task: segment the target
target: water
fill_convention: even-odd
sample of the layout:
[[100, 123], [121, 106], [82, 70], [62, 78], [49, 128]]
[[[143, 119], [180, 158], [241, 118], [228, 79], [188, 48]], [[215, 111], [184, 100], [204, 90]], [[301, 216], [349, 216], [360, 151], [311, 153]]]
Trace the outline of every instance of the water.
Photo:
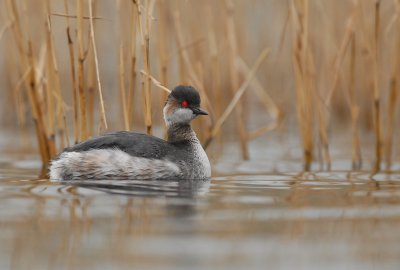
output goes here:
[[225, 269], [400, 269], [400, 174], [381, 174], [372, 176], [367, 172], [350, 172], [343, 171], [308, 173], [295, 172], [253, 175], [236, 173], [230, 176], [218, 176], [207, 182], [91, 182], [77, 183], [73, 185], [54, 184], [44, 180], [36, 180], [38, 162], [31, 158], [25, 158], [15, 155], [0, 160], [0, 269]]

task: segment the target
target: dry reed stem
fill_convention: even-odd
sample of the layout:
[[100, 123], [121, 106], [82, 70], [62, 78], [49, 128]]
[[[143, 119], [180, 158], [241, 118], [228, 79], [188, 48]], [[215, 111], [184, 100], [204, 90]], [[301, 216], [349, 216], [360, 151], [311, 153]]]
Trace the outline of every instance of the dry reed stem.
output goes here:
[[392, 59], [393, 59], [389, 81], [388, 106], [386, 128], [386, 136], [381, 135], [385, 138], [383, 144], [383, 152], [386, 170], [390, 170], [392, 165], [393, 145], [393, 139], [395, 131], [396, 113], [398, 101], [398, 78], [399, 68], [400, 52], [398, 46], [400, 43], [400, 39], [397, 34], [400, 24], [399, 17], [400, 19], [400, 1], [394, 1], [395, 9], [395, 13], [392, 17], [387, 26], [385, 30], [385, 38], [394, 36], [389, 34], [393, 27], [396, 32], [395, 39], [394, 43], [397, 45], [394, 50]]
[[331, 160], [329, 148], [328, 128], [329, 122], [329, 115], [328, 108], [325, 104], [324, 100], [320, 96], [320, 94], [316, 86], [316, 69], [314, 64], [315, 62], [313, 55], [312, 50], [308, 50], [307, 58], [306, 60], [307, 66], [306, 70], [308, 85], [307, 87], [310, 89], [310, 94], [313, 96], [309, 98], [309, 106], [314, 106], [310, 104], [315, 104], [315, 108], [311, 109], [313, 115], [314, 114], [318, 124], [319, 150], [322, 154], [321, 168], [325, 167], [328, 172], [331, 168]]
[[209, 137], [204, 145], [206, 149], [213, 139], [220, 131], [222, 126], [225, 122], [228, 117], [232, 112], [236, 106], [240, 99], [248, 88], [249, 85], [252, 79], [256, 74], [257, 70], [269, 54], [270, 50], [269, 48], [265, 48], [258, 57], [250, 71], [247, 75], [244, 81], [237, 91], [235, 91], [235, 94], [227, 107], [224, 112], [214, 125], [210, 133], [210, 137]]
[[355, 36], [354, 30], [355, 24], [355, 20], [357, 16], [357, 10], [359, 7], [359, 1], [353, 1], [353, 9], [347, 21], [344, 35], [339, 49], [335, 58], [333, 82], [326, 99], [325, 103], [329, 108], [331, 101], [331, 99], [336, 88], [339, 79], [339, 75], [349, 46], [351, 45], [350, 72], [350, 84], [349, 91], [344, 92], [346, 100], [350, 110], [352, 131], [352, 168], [355, 170], [360, 170], [362, 162], [361, 157], [361, 151], [358, 130], [358, 122], [359, 108], [355, 99]]
[[16, 3], [16, 2], [12, 0], [8, 0], [10, 1], [7, 1], [8, 5], [9, 13], [12, 17], [10, 20], [13, 22], [11, 26], [13, 31], [19, 54], [21, 58], [22, 66], [26, 68], [29, 66], [29, 61], [26, 55], [26, 52], [24, 42], [24, 36], [22, 30], [20, 19], [20, 17], [17, 10]]
[[[204, 38], [200, 38], [198, 39], [193, 41], [188, 43], [188, 44], [182, 46], [177, 49], [169, 54], [166, 59], [167, 60], [173, 59], [176, 55], [180, 55], [182, 51], [192, 49], [202, 44], [207, 40]], [[163, 28], [160, 24], [159, 28]], [[160, 44], [165, 44], [162, 42], [160, 42]], [[161, 36], [160, 34], [159, 37]]]
[[159, 88], [163, 90], [167, 93], [171, 93], [171, 90], [165, 86], [160, 82], [152, 76], [148, 74], [143, 70], [141, 70], [140, 73], [145, 76], [150, 78], [153, 84]]
[[[31, 41], [28, 41], [27, 52], [25, 52], [24, 37], [16, 5], [14, 1], [8, 1], [8, 8], [12, 17], [11, 21], [13, 21], [12, 27], [20, 59], [22, 70], [29, 70], [29, 82], [24, 80], [27, 85], [27, 94], [30, 105], [38, 142], [39, 150], [42, 161], [42, 175], [45, 171], [48, 163], [51, 157], [51, 155], [49, 147], [51, 143], [48, 139], [44, 117], [42, 110], [45, 106], [43, 103], [43, 99], [40, 95], [37, 80], [40, 76], [37, 76], [36, 72], [36, 68]], [[44, 60], [43, 56], [40, 60]], [[46, 55], [42, 53], [42, 56]]]
[[[251, 88], [258, 97], [261, 102], [272, 119], [272, 123], [270, 123], [253, 131], [249, 131], [247, 135], [247, 140], [252, 140], [262, 135], [275, 129], [279, 125], [280, 117], [281, 113], [277, 106], [267, 92], [263, 87], [256, 77], [254, 77], [250, 84]], [[238, 57], [237, 63], [239, 70], [243, 75], [247, 74], [250, 70], [249, 68], [242, 58]]]
[[[55, 139], [55, 106], [53, 94], [52, 94], [55, 88], [55, 80], [53, 72], [53, 59], [50, 54], [51, 54], [52, 49], [51, 28], [49, 18], [47, 15], [46, 22], [46, 42], [47, 64], [47, 75], [46, 98], [47, 107], [46, 116], [47, 114], [46, 126], [48, 131], [49, 141], [49, 154], [51, 158], [55, 156], [56, 152]], [[46, 0], [46, 6], [47, 12], [50, 12], [50, 8], [48, 0]]]
[[[179, 72], [179, 82], [184, 84], [188, 84], [186, 76], [185, 62], [184, 57], [182, 52], [178, 54], [178, 58]], [[176, 39], [177, 47], [180, 47], [179, 42], [179, 40], [176, 34]]]
[[[90, 35], [90, 29], [89, 31], [89, 41], [86, 58], [86, 67], [87, 71], [86, 73], [85, 88], [87, 100], [87, 127], [89, 136], [95, 132], [95, 124], [94, 122], [95, 112], [96, 86], [97, 85], [96, 80], [96, 75], [94, 57], [93, 48]], [[102, 129], [101, 125], [100, 121], [100, 129]]]
[[185, 70], [188, 72], [189, 76], [195, 87], [197, 87], [200, 92], [204, 106], [210, 113], [211, 119], [214, 114], [210, 101], [207, 94], [204, 89], [200, 88], [201, 82], [196, 73], [190, 60], [189, 54], [188, 54], [187, 50], [182, 50], [184, 42], [184, 38], [180, 22], [179, 24], [180, 18], [180, 14], [178, 9], [174, 14], [174, 22], [176, 38], [180, 52], [179, 65], [180, 63], [180, 78], [181, 82], [184, 82], [185, 74]]
[[[56, 97], [57, 102], [56, 106], [57, 128], [59, 136], [60, 149], [66, 148], [64, 147], [69, 144], [68, 131], [66, 116], [66, 110], [62, 96], [61, 84], [60, 79], [58, 66], [54, 44], [52, 36], [51, 17], [50, 18], [51, 8], [49, 0], [47, 3], [47, 12], [48, 33], [47, 31], [48, 39], [49, 56], [50, 60], [49, 63], [51, 68], [50, 76], [52, 76], [54, 85], [52, 94]], [[52, 159], [55, 155], [56, 151], [51, 153]]]
[[318, 129], [318, 133], [321, 146], [323, 162], [322, 166], [323, 168], [325, 164], [326, 166], [326, 170], [331, 170], [331, 160], [329, 148], [329, 139], [327, 130], [328, 128], [328, 113], [326, 108], [324, 105], [322, 100], [317, 100], [316, 105], [317, 111]]
[[[394, 63], [392, 64], [392, 68], [389, 87], [390, 87], [389, 94], [389, 100], [387, 120], [387, 130], [384, 147], [385, 151], [385, 155], [386, 169], [390, 171], [392, 163], [393, 144], [393, 140], [395, 128], [396, 112], [398, 101], [398, 78], [400, 63], [399, 65], [400, 59], [400, 50], [398, 49], [400, 44], [400, 39], [397, 35], [396, 45], [397, 43], [397, 50], [395, 50]], [[397, 21], [397, 29], [400, 29], [400, 23]], [[398, 8], [396, 14], [400, 13]]]
[[339, 75], [341, 70], [345, 55], [351, 40], [352, 36], [354, 32], [354, 21], [357, 13], [356, 13], [358, 6], [358, 1], [356, 1], [353, 7], [353, 10], [350, 16], [347, 20], [345, 32], [345, 34], [342, 40], [339, 50], [335, 59], [334, 70], [333, 82], [329, 91], [327, 95], [326, 102], [325, 102], [327, 106], [329, 106], [334, 92], [337, 86], [338, 81], [339, 79]]
[[105, 111], [104, 99], [103, 98], [102, 88], [100, 80], [99, 65], [98, 61], [97, 50], [94, 33], [93, 19], [93, 15], [92, 6], [93, 0], [88, 0], [88, 4], [90, 20], [90, 34], [93, 51], [96, 74], [97, 87], [100, 101], [101, 119], [101, 123], [103, 126], [103, 128], [107, 129], [108, 127]]
[[351, 107], [351, 117], [352, 135], [353, 133], [352, 140], [352, 161], [353, 159], [352, 166], [353, 170], [360, 170], [362, 165], [360, 138], [358, 131], [358, 121], [360, 112], [360, 108], [357, 104], [357, 100], [355, 95], [356, 93], [355, 75], [356, 71], [356, 40], [354, 35], [351, 44], [351, 59], [350, 66], [351, 70], [350, 75]]
[[37, 87], [35, 67], [35, 63], [33, 55], [32, 46], [30, 42], [28, 44], [28, 56], [30, 67], [29, 89], [28, 92], [29, 102], [30, 100], [32, 114], [35, 125], [39, 148], [42, 160], [43, 168], [49, 163], [50, 159], [49, 146], [47, 140], [47, 136], [44, 123], [43, 114], [41, 110], [42, 107], [40, 103], [37, 91]]
[[77, 12], [77, 28], [78, 62], [78, 87], [79, 105], [79, 109], [80, 115], [79, 113], [80, 131], [80, 140], [85, 140], [88, 138], [87, 123], [86, 99], [84, 78], [84, 62], [86, 57], [84, 48], [83, 39], [83, 5], [84, 1], [76, 0]]
[[[257, 96], [262, 104], [263, 104], [268, 113], [275, 120], [279, 119], [278, 118], [281, 113], [278, 107], [271, 97], [256, 77], [255, 76], [251, 82], [251, 88]], [[247, 74], [250, 70], [250, 69], [245, 62], [240, 56], [238, 56], [238, 60], [236, 62], [239, 70], [242, 74], [243, 75]]]
[[320, 145], [318, 149], [322, 152], [323, 161], [322, 165], [326, 165], [329, 171], [331, 163], [327, 130], [328, 124], [328, 115], [324, 104], [316, 87], [316, 70], [314, 64], [313, 52], [309, 44], [309, 1], [305, 0], [297, 1], [297, 6], [293, 1], [291, 7], [291, 16], [296, 35], [294, 39], [295, 43], [293, 46], [293, 59], [296, 81], [296, 91], [298, 119], [302, 136], [303, 145], [304, 167], [305, 170], [310, 170], [313, 159], [314, 133], [314, 121], [317, 120], [318, 133]]
[[[234, 90], [239, 88], [239, 75], [236, 66], [236, 60], [238, 56], [237, 40], [236, 35], [235, 25], [233, 16], [234, 14], [234, 5], [232, 1], [226, 0], [227, 16], [227, 21], [226, 19], [227, 27], [227, 32], [229, 47], [229, 57], [230, 61], [229, 66], [229, 71], [231, 84], [231, 88], [232, 94], [235, 94]], [[247, 132], [243, 112], [243, 107], [241, 101], [238, 101], [238, 103], [235, 107], [235, 112], [237, 123], [237, 127], [239, 135], [240, 140], [241, 152], [243, 160], [249, 160], [249, 154], [247, 138]]]
[[[22, 74], [21, 78], [17, 85], [16, 89], [18, 90], [19, 88], [18, 84], [20, 82], [25, 84], [26, 89], [30, 89], [30, 85], [26, 79], [30, 74], [30, 68], [28, 58], [26, 54], [25, 49], [23, 42], [24, 37], [22, 33], [21, 24], [19, 20], [19, 15], [14, 1], [10, 0], [11, 1], [7, 1], [7, 9], [10, 16], [11, 16], [10, 21], [14, 23], [11, 24], [11, 32], [15, 41], [17, 45], [17, 54], [19, 58], [17, 61], [12, 61], [15, 63], [19, 63], [20, 69], [25, 72]], [[18, 118], [20, 120], [20, 124], [24, 126], [26, 118], [24, 114], [26, 106], [25, 107], [25, 102], [17, 102], [20, 113], [21, 112]], [[16, 95], [17, 97], [17, 101], [22, 99], [21, 95], [21, 91], [17, 91]]]
[[389, 21], [389, 22], [386, 27], [384, 32], [386, 37], [387, 36], [388, 36], [390, 31], [392, 27], [396, 25], [396, 23], [398, 20], [400, 16], [400, 1], [398, 0], [393, 0], [393, 2], [395, 6], [395, 12]]
[[348, 101], [349, 106], [351, 115], [352, 137], [352, 170], [360, 170], [362, 165], [361, 149], [358, 128], [358, 124], [360, 108], [357, 104], [355, 93], [356, 89], [355, 86], [356, 50], [356, 45], [355, 34], [353, 33], [351, 40], [351, 47], [350, 70], [350, 83], [349, 92], [346, 96]]
[[304, 170], [310, 170], [313, 157], [314, 121], [317, 120], [318, 133], [320, 145], [318, 149], [322, 152], [323, 161], [322, 165], [326, 165], [328, 170], [330, 170], [331, 164], [331, 160], [329, 150], [329, 144], [327, 131], [328, 125], [328, 114], [327, 109], [316, 87], [316, 71], [314, 63], [313, 51], [309, 44], [309, 0], [298, 1], [297, 7], [292, 1], [291, 11], [292, 9], [292, 19], [297, 35], [295, 39], [296, 43], [294, 46], [294, 62], [297, 87], [297, 107], [302, 136], [304, 151]]
[[[73, 100], [73, 125], [74, 139], [74, 143], [78, 143], [79, 141], [79, 118], [78, 114], [79, 106], [77, 86], [75, 66], [75, 54], [73, 42], [71, 37], [70, 28], [71, 30], [69, 17], [67, 16], [66, 18], [67, 26], [66, 31], [68, 46], [70, 64], [71, 80], [71, 89]], [[68, 1], [69, 0], [64, 0], [64, 8], [67, 15], [69, 15]]]
[[7, 22], [0, 30], [0, 40], [1, 40], [3, 36], [7, 29], [9, 29], [12, 25], [13, 22], [11, 21]]
[[17, 114], [18, 123], [21, 128], [22, 128], [26, 125], [25, 108], [22, 93], [22, 89], [21, 89], [24, 84], [26, 84], [28, 76], [30, 75], [30, 68], [24, 72], [22, 76], [18, 81], [14, 89], [15, 97], [16, 102], [15, 102]]
[[[95, 107], [97, 87], [95, 62], [94, 51], [92, 42], [91, 33], [90, 20], [89, 22], [89, 31], [87, 32], [88, 36], [88, 47], [86, 51], [87, 56], [86, 65], [87, 71], [85, 88], [87, 99], [87, 119], [88, 135], [90, 136], [96, 132], [101, 132], [104, 128], [101, 122], [95, 129]], [[92, 15], [95, 17], [96, 3], [98, 2], [92, 2], [92, 10], [94, 10]]]
[[[222, 87], [221, 68], [221, 60], [219, 54], [219, 50], [217, 42], [217, 35], [215, 29], [216, 22], [214, 22], [215, 18], [212, 14], [212, 8], [209, 0], [206, 11], [207, 17], [206, 19], [208, 32], [208, 42], [211, 60], [211, 73], [213, 77], [211, 81], [211, 87], [213, 95], [212, 97], [214, 101], [215, 113], [215, 117], [218, 118], [222, 115], [223, 111], [222, 110], [223, 107], [221, 103], [223, 99]], [[222, 134], [218, 133], [216, 137], [218, 148], [215, 152], [219, 155], [222, 151], [223, 143], [224, 142]]]
[[[51, 12], [51, 15], [61, 17], [77, 19], [79, 17], [75, 15], [73, 15], [58, 13], [53, 12], [52, 14]], [[107, 18], [94, 16], [94, 17], [87, 16], [83, 16], [83, 19], [89, 20], [93, 19], [94, 20], [108, 20]]]
[[131, 48], [130, 55], [131, 59], [130, 64], [129, 89], [128, 96], [128, 103], [127, 105], [128, 113], [129, 121], [128, 119], [129, 126], [129, 130], [133, 129], [132, 128], [134, 98], [136, 87], [136, 51], [137, 33], [138, 15], [138, 11], [137, 6], [134, 1], [132, 8], [131, 33], [132, 33], [131, 42]]
[[120, 95], [122, 107], [121, 107], [123, 119], [124, 127], [124, 129], [128, 131], [130, 127], [129, 123], [129, 119], [127, 105], [126, 93], [125, 84], [125, 76], [124, 59], [124, 55], [123, 46], [121, 43], [119, 53], [119, 85]]
[[[166, 17], [166, 12], [167, 12], [166, 8], [165, 1], [160, 1], [158, 10], [157, 8], [158, 14], [158, 36], [159, 42], [157, 42], [158, 48], [158, 53], [159, 65], [158, 65], [161, 83], [163, 85], [168, 85], [168, 65], [169, 59], [167, 53], [166, 42], [164, 42], [167, 38], [166, 31], [166, 27], [168, 23]], [[159, 94], [159, 107], [162, 108], [164, 107], [164, 104], [168, 94], [164, 91]], [[167, 139], [167, 126], [163, 125], [163, 138]], [[150, 80], [154, 83], [153, 79]]]
[[291, 2], [291, 10], [292, 14], [291, 16], [295, 30], [296, 35], [294, 39], [293, 52], [293, 59], [296, 82], [297, 114], [302, 135], [304, 163], [304, 170], [310, 170], [313, 157], [313, 108], [311, 107], [313, 95], [310, 88], [311, 84], [310, 75], [308, 70], [307, 59], [308, 48], [307, 44], [308, 30], [307, 2], [303, 1], [300, 1], [300, 6], [298, 11], [294, 2]]
[[373, 114], [375, 130], [375, 150], [376, 160], [374, 168], [375, 173], [379, 171], [381, 167], [382, 150], [381, 133], [381, 121], [380, 117], [381, 111], [381, 107], [379, 81], [379, 73], [378, 68], [379, 58], [378, 54], [379, 40], [380, 16], [380, 0], [375, 1], [375, 24], [374, 47], [374, 76], [373, 99]]
[[[197, 120], [194, 124], [196, 127], [197, 125], [197, 133], [196, 133], [199, 138], [200, 142], [205, 136], [209, 137], [208, 134], [206, 134], [208, 130], [205, 126], [204, 128], [204, 123], [202, 120], [207, 118], [200, 118], [198, 122]], [[195, 64], [196, 71], [195, 69], [195, 71], [201, 83], [202, 84], [198, 86], [202, 89], [205, 89], [204, 78], [204, 69], [201, 62], [198, 59]]]
[[[141, 4], [140, 0], [137, 0], [136, 2], [138, 13], [138, 21], [140, 37], [144, 68], [146, 74], [150, 74], [150, 63], [149, 42], [149, 38], [151, 23], [150, 24], [152, 9], [154, 6], [154, 0], [151, 5], [149, 0], [145, 0], [145, 7], [144, 9], [145, 13], [144, 17], [141, 8]], [[151, 94], [151, 80], [147, 75], [141, 76], [142, 80], [143, 97], [145, 114], [145, 120], [146, 130], [147, 134], [152, 134], [152, 117]], [[145, 23], [145, 27], [143, 27], [143, 20]]]
[[[280, 117], [281, 113], [278, 107], [271, 97], [256, 77], [254, 77], [250, 84], [251, 88], [257, 96], [259, 100], [264, 106], [270, 116], [276, 121]], [[243, 75], [247, 74], [250, 70], [250, 69], [245, 62], [240, 56], [238, 56], [238, 60], [236, 62], [239, 70], [242, 74]]]

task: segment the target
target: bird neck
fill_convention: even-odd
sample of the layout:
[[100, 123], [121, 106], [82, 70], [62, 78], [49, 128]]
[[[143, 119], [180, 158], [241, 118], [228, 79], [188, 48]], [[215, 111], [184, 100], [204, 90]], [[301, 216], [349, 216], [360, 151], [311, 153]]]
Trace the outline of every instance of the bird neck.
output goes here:
[[197, 137], [190, 124], [172, 124], [168, 126], [168, 142], [173, 143], [184, 141], [198, 140], [197, 139]]

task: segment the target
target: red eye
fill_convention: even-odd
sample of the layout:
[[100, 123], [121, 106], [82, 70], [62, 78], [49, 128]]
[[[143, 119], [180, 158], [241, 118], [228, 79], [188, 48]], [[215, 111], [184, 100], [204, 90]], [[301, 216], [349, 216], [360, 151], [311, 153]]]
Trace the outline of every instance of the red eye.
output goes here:
[[188, 103], [185, 99], [184, 101], [182, 101], [181, 105], [183, 108], [187, 108], [188, 107]]

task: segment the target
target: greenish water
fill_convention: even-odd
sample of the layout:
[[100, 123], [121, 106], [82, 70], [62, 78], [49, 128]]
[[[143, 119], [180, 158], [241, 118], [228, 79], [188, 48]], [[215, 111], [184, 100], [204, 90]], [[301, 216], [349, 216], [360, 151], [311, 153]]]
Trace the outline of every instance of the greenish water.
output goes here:
[[[35, 179], [40, 163], [25, 157], [11, 155], [2, 158], [0, 165], [0, 269], [243, 269], [400, 269], [400, 174], [379, 174], [372, 177], [369, 173], [340, 171], [312, 173], [295, 172], [249, 175], [234, 172], [232, 176], [217, 176], [208, 182], [125, 182], [87, 182], [71, 185], [57, 184]], [[251, 168], [251, 162], [241, 168]]]

